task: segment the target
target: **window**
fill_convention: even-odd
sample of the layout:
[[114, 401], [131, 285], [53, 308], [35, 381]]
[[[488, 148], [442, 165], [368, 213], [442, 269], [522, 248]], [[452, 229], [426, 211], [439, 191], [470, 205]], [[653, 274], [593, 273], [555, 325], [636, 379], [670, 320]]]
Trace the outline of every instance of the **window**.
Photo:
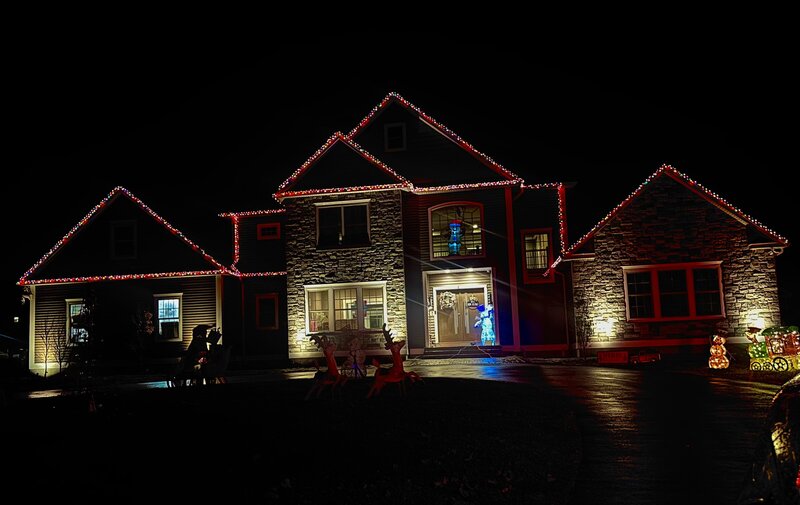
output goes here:
[[534, 229], [530, 230], [522, 230], [522, 241], [524, 268], [523, 275], [525, 283], [533, 283], [554, 282], [554, 276], [550, 276], [545, 279], [542, 275], [553, 262], [552, 251], [551, 231], [548, 229]]
[[317, 246], [321, 248], [369, 246], [370, 242], [369, 231], [368, 206], [367, 201], [358, 201], [358, 203], [353, 203], [330, 205], [317, 205]]
[[279, 329], [278, 302], [278, 297], [276, 293], [269, 293], [256, 295], [256, 325], [259, 330], [275, 330]]
[[275, 240], [280, 239], [280, 231], [281, 227], [280, 223], [263, 223], [257, 225], [257, 240]]
[[722, 296], [720, 262], [697, 263], [623, 267], [628, 319], [645, 321], [699, 319], [724, 317], [724, 312]]
[[444, 206], [434, 207], [430, 211], [431, 247], [431, 258], [439, 258], [462, 256], [478, 256], [483, 254], [482, 205], [471, 203], [449, 203]]
[[182, 340], [182, 326], [181, 322], [182, 310], [182, 294], [165, 294], [155, 296], [156, 308], [156, 320], [158, 335], [158, 339], [164, 341], [177, 341]]
[[66, 300], [67, 307], [66, 334], [68, 338], [68, 344], [80, 344], [88, 342], [88, 330], [84, 327], [88, 314], [85, 303], [82, 299], [70, 299]]
[[385, 287], [383, 283], [364, 283], [360, 284], [342, 284], [322, 286], [306, 286], [307, 333], [329, 331], [380, 330], [386, 320]]
[[137, 233], [135, 221], [118, 221], [111, 223], [111, 255], [112, 259], [135, 259], [137, 254]]
[[405, 123], [392, 123], [384, 125], [385, 147], [385, 151], [389, 152], [394, 151], [401, 151], [406, 149], [406, 128]]

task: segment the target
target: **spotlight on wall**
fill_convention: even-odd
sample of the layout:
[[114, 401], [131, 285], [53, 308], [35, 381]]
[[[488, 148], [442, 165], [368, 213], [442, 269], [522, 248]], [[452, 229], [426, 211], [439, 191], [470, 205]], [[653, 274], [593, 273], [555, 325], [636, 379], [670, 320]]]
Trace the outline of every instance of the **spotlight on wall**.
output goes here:
[[595, 322], [595, 331], [597, 335], [605, 337], [610, 337], [614, 335], [614, 331], [615, 321], [610, 318], [604, 321], [602, 320]]

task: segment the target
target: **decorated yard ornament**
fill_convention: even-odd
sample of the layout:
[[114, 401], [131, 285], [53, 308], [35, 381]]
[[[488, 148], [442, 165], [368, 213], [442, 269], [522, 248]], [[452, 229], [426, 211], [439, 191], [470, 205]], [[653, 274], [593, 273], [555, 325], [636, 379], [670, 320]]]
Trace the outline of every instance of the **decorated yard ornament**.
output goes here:
[[481, 328], [481, 345], [486, 346], [494, 346], [496, 339], [493, 327], [494, 319], [494, 312], [492, 304], [480, 305], [477, 306], [478, 315], [478, 319], [474, 325], [475, 328]]
[[349, 354], [342, 366], [342, 373], [354, 377], [366, 377], [365, 358], [365, 353], [361, 348], [361, 340], [357, 335], [348, 342], [349, 350]]
[[404, 340], [395, 342], [390, 331], [384, 323], [382, 332], [386, 342], [385, 349], [391, 351], [393, 366], [387, 369], [380, 367], [380, 362], [376, 360], [372, 360], [376, 368], [375, 376], [375, 380], [366, 397], [370, 398], [374, 395], [378, 395], [384, 386], [388, 383], [397, 383], [399, 387], [401, 396], [405, 396], [405, 380], [408, 379], [413, 383], [422, 379], [416, 372], [404, 372], [403, 361], [400, 352], [406, 343]]
[[786, 327], [773, 327], [765, 329], [760, 333], [765, 339], [762, 343], [750, 337], [748, 330], [748, 338], [752, 343], [748, 347], [748, 352], [750, 356], [750, 369], [756, 371], [785, 371], [798, 368], [798, 354], [800, 354], [800, 333], [795, 325]]
[[711, 369], [724, 369], [729, 367], [729, 361], [726, 355], [727, 353], [724, 345], [726, 341], [725, 337], [721, 335], [715, 335], [712, 337], [710, 351], [711, 355], [708, 362]]
[[327, 367], [326, 371], [321, 371], [318, 366], [314, 378], [314, 383], [304, 399], [308, 400], [315, 392], [317, 398], [325, 388], [330, 387], [332, 398], [338, 386], [343, 386], [347, 380], [346, 376], [340, 374], [335, 361], [334, 353], [336, 349], [336, 343], [328, 338], [326, 335], [313, 335], [308, 339], [314, 342], [323, 353], [326, 359]]

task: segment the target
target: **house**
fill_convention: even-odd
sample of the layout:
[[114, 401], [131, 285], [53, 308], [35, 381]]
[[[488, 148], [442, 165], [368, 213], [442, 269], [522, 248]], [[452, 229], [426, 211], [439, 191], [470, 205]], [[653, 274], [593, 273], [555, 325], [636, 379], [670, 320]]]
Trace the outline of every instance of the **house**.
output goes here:
[[[322, 331], [337, 340], [341, 355], [347, 354], [348, 341], [357, 335], [366, 353], [386, 353], [381, 330], [385, 323], [398, 339], [407, 340], [406, 352], [420, 355], [428, 348], [455, 348], [482, 343], [477, 309], [493, 306], [495, 345], [507, 350], [566, 353], [569, 346], [567, 296], [569, 279], [559, 273], [546, 279], [544, 272], [564, 246], [566, 237], [565, 186], [559, 183], [530, 185], [398, 94], [390, 92], [350, 133], [334, 133], [312, 156], [280, 185], [274, 195], [281, 209], [222, 214], [233, 223], [235, 265], [242, 295], [225, 313], [226, 327], [236, 324], [250, 349], [258, 348], [294, 359], [319, 356], [309, 336]], [[285, 265], [277, 260], [284, 250]]]
[[786, 239], [673, 167], [665, 165], [660, 168], [558, 259], [550, 271], [569, 270], [574, 283], [573, 294], [578, 338], [585, 338], [590, 351], [648, 346], [675, 350], [692, 346], [708, 346], [709, 336], [722, 329], [729, 333], [731, 343], [747, 343], [744, 334], [748, 327], [765, 328], [781, 324], [775, 261], [789, 243]]
[[147, 355], [174, 359], [188, 344], [194, 325], [223, 325], [226, 345], [234, 346], [236, 356], [300, 359], [320, 356], [310, 336], [322, 333], [337, 342], [340, 358], [356, 343], [368, 354], [386, 354], [382, 330], [387, 325], [409, 355], [479, 346], [507, 351], [563, 355], [574, 351], [649, 346], [679, 348], [702, 345], [722, 325], [739, 338], [749, 326], [765, 327], [780, 323], [775, 260], [789, 241], [672, 167], [663, 166], [576, 243], [568, 247], [565, 183], [529, 184], [400, 95], [391, 92], [348, 133], [336, 132], [274, 191], [277, 208], [219, 214], [232, 223], [232, 264], [224, 267], [124, 188], [116, 188], [21, 278], [19, 284], [30, 290], [30, 367], [36, 371], [55, 359], [46, 344], [54, 333], [76, 344], [86, 339], [87, 324], [102, 337], [108, 358], [143, 353], [142, 330], [127, 321], [152, 319], [153, 329], [146, 333]]
[[134, 360], [144, 357], [177, 358], [190, 343], [193, 327], [201, 324], [220, 325], [222, 314], [222, 278], [227, 269], [125, 188], [116, 187], [19, 279], [30, 302], [29, 368], [38, 374], [66, 359], [68, 350], [87, 344], [91, 332], [94, 355], [105, 360]]

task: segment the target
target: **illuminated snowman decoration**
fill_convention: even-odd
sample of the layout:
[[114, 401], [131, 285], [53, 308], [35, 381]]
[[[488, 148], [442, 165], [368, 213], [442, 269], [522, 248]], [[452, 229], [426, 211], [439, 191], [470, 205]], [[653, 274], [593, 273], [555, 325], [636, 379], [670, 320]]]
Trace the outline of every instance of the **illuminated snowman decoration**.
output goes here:
[[476, 328], [481, 328], [481, 345], [486, 346], [491, 346], [495, 345], [495, 333], [493, 328], [494, 316], [494, 312], [492, 304], [481, 305], [477, 305], [478, 319], [474, 326]]
[[713, 335], [710, 350], [711, 355], [708, 362], [711, 369], [724, 369], [729, 367], [729, 360], [726, 355], [727, 353], [726, 349], [724, 345], [726, 341], [725, 337], [718, 335]]

